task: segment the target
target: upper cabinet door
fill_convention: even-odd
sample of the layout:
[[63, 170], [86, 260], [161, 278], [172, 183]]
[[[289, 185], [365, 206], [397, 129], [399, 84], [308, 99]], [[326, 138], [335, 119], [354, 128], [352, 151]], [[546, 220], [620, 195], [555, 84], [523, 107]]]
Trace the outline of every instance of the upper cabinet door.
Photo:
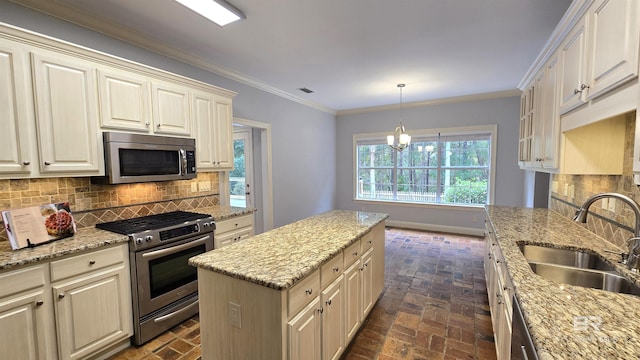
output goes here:
[[152, 82], [153, 92], [153, 107], [154, 131], [155, 133], [191, 136], [191, 124], [189, 104], [189, 89], [186, 87], [163, 82]]
[[219, 169], [225, 169], [232, 170], [234, 166], [233, 137], [233, 125], [232, 104], [232, 100], [229, 98], [215, 96], [215, 114], [216, 124], [214, 128], [216, 145], [216, 162]]
[[10, 175], [23, 174], [28, 175], [31, 171], [33, 161], [31, 151], [32, 118], [29, 112], [31, 101], [27, 91], [30, 87], [26, 76], [29, 72], [25, 54], [20, 48], [9, 43], [0, 44], [0, 130], [0, 177], [4, 174]]
[[147, 77], [137, 77], [132, 73], [123, 72], [113, 69], [98, 69], [98, 76], [100, 102], [101, 128], [127, 130], [146, 133], [150, 132], [152, 128], [150, 83]]
[[36, 125], [38, 133], [38, 144], [40, 155], [40, 172], [44, 174], [53, 173], [58, 175], [62, 173], [90, 175], [104, 175], [102, 146], [97, 129], [98, 118], [96, 81], [95, 70], [92, 63], [68, 56], [42, 50], [32, 53], [36, 109]]
[[583, 93], [587, 86], [585, 83], [586, 66], [585, 57], [586, 35], [586, 27], [587, 21], [583, 17], [575, 26], [564, 42], [560, 50], [562, 76], [560, 80], [560, 112], [564, 113], [584, 103], [585, 99]]
[[204, 92], [200, 92], [192, 91], [192, 113], [194, 124], [194, 136], [196, 140], [196, 147], [197, 151], [196, 155], [198, 171], [216, 170], [216, 140], [214, 136], [215, 132], [215, 120], [214, 95]]
[[639, 41], [638, 28], [639, 8], [637, 0], [598, 0], [592, 6], [588, 14], [590, 26], [589, 79], [588, 99], [594, 98], [614, 87], [637, 76], [638, 72], [638, 49]]

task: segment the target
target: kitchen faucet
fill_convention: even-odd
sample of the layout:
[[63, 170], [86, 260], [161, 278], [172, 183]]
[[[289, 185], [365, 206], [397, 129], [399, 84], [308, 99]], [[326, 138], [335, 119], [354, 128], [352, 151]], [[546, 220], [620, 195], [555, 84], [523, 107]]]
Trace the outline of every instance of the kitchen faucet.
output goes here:
[[588, 198], [579, 209], [573, 218], [574, 221], [583, 223], [587, 223], [587, 216], [589, 207], [596, 201], [605, 198], [615, 198], [621, 200], [631, 207], [635, 215], [635, 225], [634, 236], [627, 241], [627, 246], [629, 250], [629, 254], [622, 254], [623, 258], [622, 262], [627, 265], [628, 268], [633, 270], [637, 269], [640, 262], [640, 205], [635, 201], [629, 197], [618, 193], [599, 193]]

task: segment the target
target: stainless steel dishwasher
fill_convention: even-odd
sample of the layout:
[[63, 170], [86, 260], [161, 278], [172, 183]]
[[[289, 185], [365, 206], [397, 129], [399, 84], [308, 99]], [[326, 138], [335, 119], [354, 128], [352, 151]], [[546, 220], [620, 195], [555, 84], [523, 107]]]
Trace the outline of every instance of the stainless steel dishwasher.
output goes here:
[[539, 360], [533, 343], [529, 333], [519, 305], [519, 302], [514, 294], [512, 303], [513, 305], [512, 328], [511, 353], [511, 360]]

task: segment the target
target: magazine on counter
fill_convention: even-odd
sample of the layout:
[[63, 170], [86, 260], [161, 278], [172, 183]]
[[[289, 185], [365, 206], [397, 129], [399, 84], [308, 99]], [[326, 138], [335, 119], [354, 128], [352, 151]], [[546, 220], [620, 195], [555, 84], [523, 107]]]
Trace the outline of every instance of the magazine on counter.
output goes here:
[[68, 202], [63, 202], [19, 209], [2, 211], [2, 217], [9, 241], [13, 250], [21, 249], [27, 247], [32, 247], [44, 243], [72, 236], [76, 233], [76, 226]]

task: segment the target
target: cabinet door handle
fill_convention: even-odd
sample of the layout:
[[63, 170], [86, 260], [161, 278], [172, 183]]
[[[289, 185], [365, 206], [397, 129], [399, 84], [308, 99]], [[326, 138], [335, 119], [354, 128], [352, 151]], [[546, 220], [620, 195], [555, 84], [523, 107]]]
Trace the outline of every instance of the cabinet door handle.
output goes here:
[[96, 263], [96, 261], [94, 260], [90, 260], [89, 263], [89, 265], [95, 265]]
[[61, 299], [65, 297], [65, 293], [62, 292], [58, 294], [58, 298]]
[[157, 124], [157, 125], [158, 130], [161, 126], [161, 124]]
[[331, 305], [332, 301], [331, 299], [327, 301], [326, 302], [327, 305]]
[[44, 303], [45, 302], [41, 300], [37, 300], [39, 301], [36, 301], [36, 306], [42, 306]]
[[49, 166], [51, 163], [47, 161], [44, 161], [44, 165]]
[[148, 122], [145, 122], [145, 126], [148, 127], [150, 126], [150, 122], [146, 121]]
[[30, 161], [23, 161], [23, 165], [26, 166], [30, 165]]
[[356, 252], [353, 253], [353, 256], [357, 256], [358, 254], [357, 250]]
[[339, 267], [334, 267], [333, 270], [334, 272], [338, 272], [339, 271]]
[[322, 315], [323, 311], [323, 308], [318, 308], [320, 309], [317, 309], [319, 313], [321, 313]]
[[306, 294], [311, 295], [313, 291], [312, 288], [307, 289], [305, 290]]

